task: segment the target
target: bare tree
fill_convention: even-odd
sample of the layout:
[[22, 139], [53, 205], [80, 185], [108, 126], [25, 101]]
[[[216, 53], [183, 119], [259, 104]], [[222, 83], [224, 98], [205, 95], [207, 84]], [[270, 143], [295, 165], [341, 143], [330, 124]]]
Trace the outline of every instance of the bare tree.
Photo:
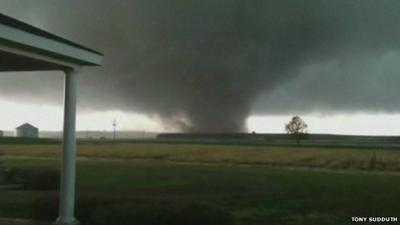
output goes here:
[[307, 130], [306, 130], [308, 126], [299, 116], [294, 116], [289, 123], [285, 125], [285, 129], [286, 131], [289, 135], [293, 135], [296, 140], [297, 145], [298, 147], [300, 143], [300, 139], [305, 138], [307, 134]]

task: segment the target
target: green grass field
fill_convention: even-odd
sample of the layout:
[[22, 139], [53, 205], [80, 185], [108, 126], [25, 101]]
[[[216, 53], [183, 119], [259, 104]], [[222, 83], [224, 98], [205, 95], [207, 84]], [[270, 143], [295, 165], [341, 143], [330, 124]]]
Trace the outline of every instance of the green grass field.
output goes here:
[[[150, 202], [180, 205], [189, 202], [200, 202], [219, 206], [231, 212], [237, 225], [269, 224], [274, 225], [299, 225], [350, 224], [350, 216], [400, 216], [399, 192], [400, 176], [397, 172], [400, 167], [400, 152], [375, 149], [339, 149], [239, 146], [176, 144], [109, 144], [79, 144], [79, 153], [77, 190], [78, 198], [90, 196], [113, 199], [120, 199], [137, 204]], [[3, 160], [4, 166], [31, 170], [59, 170], [59, 145], [0, 145], [0, 150], [4, 153]], [[29, 218], [34, 201], [55, 193], [53, 192], [17, 190], [19, 191], [0, 191], [0, 216]], [[377, 157], [372, 166], [371, 159], [374, 152]]]

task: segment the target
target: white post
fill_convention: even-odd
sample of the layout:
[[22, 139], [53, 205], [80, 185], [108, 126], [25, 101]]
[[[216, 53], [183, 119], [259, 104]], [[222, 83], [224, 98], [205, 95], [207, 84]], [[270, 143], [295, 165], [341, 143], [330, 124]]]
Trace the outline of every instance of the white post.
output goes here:
[[62, 162], [61, 171], [60, 196], [59, 215], [56, 221], [56, 225], [75, 225], [80, 223], [74, 218], [75, 192], [75, 184], [76, 152], [76, 138], [75, 134], [76, 114], [77, 83], [77, 72], [76, 68], [65, 70], [65, 81], [64, 104], [64, 121]]

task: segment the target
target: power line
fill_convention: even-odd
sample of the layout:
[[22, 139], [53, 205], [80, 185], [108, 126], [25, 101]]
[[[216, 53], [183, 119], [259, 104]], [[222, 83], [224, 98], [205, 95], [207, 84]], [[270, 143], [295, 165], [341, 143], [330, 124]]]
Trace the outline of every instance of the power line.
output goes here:
[[117, 123], [115, 119], [114, 119], [112, 124], [113, 128], [113, 139], [115, 142], [116, 138], [116, 129]]

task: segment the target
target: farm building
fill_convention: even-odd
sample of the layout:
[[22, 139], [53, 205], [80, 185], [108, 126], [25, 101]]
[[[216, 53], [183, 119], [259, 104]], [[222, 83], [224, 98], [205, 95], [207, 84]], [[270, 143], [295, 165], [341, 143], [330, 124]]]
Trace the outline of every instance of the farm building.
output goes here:
[[36, 138], [40, 137], [39, 136], [39, 129], [35, 127], [28, 123], [26, 123], [16, 128], [16, 136], [19, 137]]

